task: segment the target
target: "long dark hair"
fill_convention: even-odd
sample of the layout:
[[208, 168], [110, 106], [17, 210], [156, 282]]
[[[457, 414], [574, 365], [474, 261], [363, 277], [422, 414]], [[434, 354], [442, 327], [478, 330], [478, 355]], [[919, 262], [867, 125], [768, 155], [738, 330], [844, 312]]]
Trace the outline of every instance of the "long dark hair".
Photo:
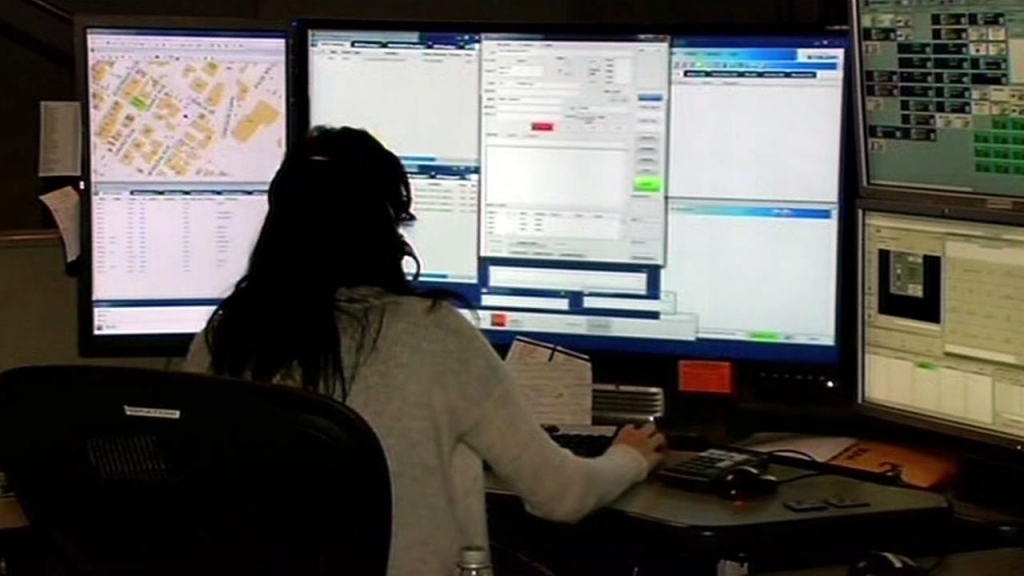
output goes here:
[[399, 159], [367, 132], [349, 128], [318, 128], [290, 149], [269, 188], [269, 211], [249, 260], [247, 273], [215, 311], [207, 325], [206, 340], [212, 359], [213, 372], [222, 375], [268, 381], [295, 370], [303, 388], [347, 399], [349, 389], [343, 360], [338, 315], [346, 313], [354, 319], [360, 345], [369, 334], [370, 314], [347, 312], [339, 304], [339, 289], [371, 287], [402, 296], [415, 293], [401, 263], [410, 252], [398, 226], [411, 217], [411, 194], [408, 177]]

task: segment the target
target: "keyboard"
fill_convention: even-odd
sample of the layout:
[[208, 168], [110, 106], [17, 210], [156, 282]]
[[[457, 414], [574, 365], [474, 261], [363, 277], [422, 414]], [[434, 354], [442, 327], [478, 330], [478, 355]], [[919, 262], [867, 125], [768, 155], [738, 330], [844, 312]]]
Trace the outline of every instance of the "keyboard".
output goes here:
[[593, 458], [601, 456], [611, 445], [618, 431], [617, 427], [613, 426], [544, 426], [544, 429], [558, 445], [569, 450], [578, 457]]
[[765, 455], [737, 449], [712, 449], [686, 458], [663, 468], [657, 472], [657, 476], [667, 483], [683, 488], [697, 490], [707, 490], [715, 480], [731, 469], [741, 466], [748, 466], [763, 471], [768, 463], [768, 459]]

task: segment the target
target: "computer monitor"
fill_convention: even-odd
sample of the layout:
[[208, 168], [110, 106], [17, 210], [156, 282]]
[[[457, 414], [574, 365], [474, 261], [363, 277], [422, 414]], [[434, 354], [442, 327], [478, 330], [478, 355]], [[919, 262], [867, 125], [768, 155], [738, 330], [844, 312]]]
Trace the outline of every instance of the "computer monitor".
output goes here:
[[1019, 225], [994, 224], [916, 215], [884, 206], [861, 211], [861, 373], [860, 402], [872, 414], [998, 444], [1018, 446], [1024, 441], [1024, 218]]
[[685, 356], [831, 363], [837, 360], [838, 263], [840, 251], [845, 39], [839, 35], [807, 37], [677, 37], [608, 30], [523, 28], [492, 31], [452, 26], [422, 30], [313, 21], [298, 24], [295, 43], [297, 131], [320, 125], [367, 128], [402, 158], [411, 176], [417, 220], [405, 230], [422, 261], [418, 284], [458, 292], [473, 308], [466, 314], [497, 344], [523, 334], [577, 348]]
[[266, 212], [268, 185], [285, 152], [287, 116], [286, 31], [261, 30], [246, 22], [125, 19], [82, 20], [78, 24], [78, 52], [85, 127], [84, 265], [81, 287], [80, 345], [85, 354], [181, 350], [204, 325], [218, 302], [229, 293], [242, 274]]
[[954, 1], [853, 0], [853, 27], [860, 42], [857, 50], [862, 173], [867, 192], [911, 191], [995, 197], [1024, 199], [1024, 32], [1019, 23], [1024, 14], [1024, 4], [1010, 0], [966, 0]]

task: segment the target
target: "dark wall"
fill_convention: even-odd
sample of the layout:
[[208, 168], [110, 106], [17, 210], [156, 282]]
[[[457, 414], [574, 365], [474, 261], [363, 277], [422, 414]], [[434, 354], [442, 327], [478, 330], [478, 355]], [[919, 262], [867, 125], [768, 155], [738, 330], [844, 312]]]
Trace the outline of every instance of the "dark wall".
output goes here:
[[[284, 22], [302, 16], [373, 19], [436, 20], [475, 20], [631, 23], [653, 22], [684, 25], [688, 27], [733, 25], [746, 26], [769, 26], [783, 23], [818, 24], [842, 24], [845, 20], [846, 0], [433, 0], [129, 0], [51, 0], [52, 4], [69, 13], [256, 17]], [[0, 117], [0, 232], [52, 226], [37, 199], [38, 194], [65, 185], [68, 181], [41, 181], [37, 178], [39, 101], [75, 99], [71, 24], [32, 5], [39, 0], [0, 0]]]
[[[75, 100], [76, 96], [74, 87], [72, 27], [70, 23], [34, 6], [31, 0], [0, 0], [0, 142], [0, 232], [45, 228], [53, 226], [36, 197], [40, 194], [70, 183], [75, 179], [42, 179], [37, 178], [39, 137], [39, 101], [44, 100]], [[249, 0], [56, 0], [50, 3], [69, 13], [108, 13], [256, 17], [257, 2]]]

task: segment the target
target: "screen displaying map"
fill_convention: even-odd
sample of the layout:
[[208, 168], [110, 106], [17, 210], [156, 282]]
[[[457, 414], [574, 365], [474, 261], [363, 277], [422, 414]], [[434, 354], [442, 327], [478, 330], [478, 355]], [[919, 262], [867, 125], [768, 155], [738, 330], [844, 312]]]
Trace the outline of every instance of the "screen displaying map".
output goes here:
[[93, 29], [88, 34], [89, 123], [92, 178], [94, 182], [268, 182], [279, 164], [286, 147], [286, 41], [283, 34], [254, 32], [144, 31]]

